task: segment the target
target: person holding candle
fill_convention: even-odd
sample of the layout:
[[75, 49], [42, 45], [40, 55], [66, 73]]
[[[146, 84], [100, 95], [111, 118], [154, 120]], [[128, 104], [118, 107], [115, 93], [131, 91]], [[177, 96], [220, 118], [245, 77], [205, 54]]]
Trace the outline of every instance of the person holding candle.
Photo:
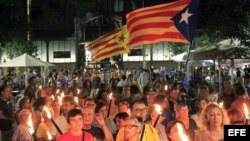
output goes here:
[[85, 131], [82, 131], [83, 119], [83, 114], [80, 109], [73, 109], [69, 111], [67, 117], [67, 122], [68, 122], [70, 127], [69, 130], [59, 137], [57, 141], [94, 141], [94, 140], [93, 136], [89, 133]]
[[[177, 120], [174, 120], [170, 121], [167, 125], [166, 127], [165, 125], [165, 130], [167, 135], [167, 139], [163, 141], [182, 141], [182, 138], [181, 140], [180, 135], [178, 131], [178, 127], [177, 124], [181, 125], [182, 128], [185, 129], [183, 124], [181, 121]], [[185, 133], [183, 134], [187, 134], [186, 131], [187, 130], [184, 130]]]
[[[145, 102], [139, 99], [132, 102], [130, 106], [131, 116], [137, 116], [142, 118], [143, 123], [142, 132], [140, 134], [140, 140], [143, 141], [159, 141], [159, 135], [154, 127], [149, 124], [145, 123], [144, 122], [146, 121], [146, 115], [147, 111], [146, 107]], [[124, 127], [120, 129], [117, 135], [116, 141], [120, 141], [124, 139], [125, 135], [125, 129]]]
[[[245, 115], [245, 117], [246, 117], [244, 109], [244, 104], [245, 104], [247, 109], [246, 110], [250, 111], [250, 98], [249, 100], [248, 95], [245, 87], [241, 84], [237, 84], [234, 89], [235, 97], [236, 95], [236, 100], [231, 104], [231, 108], [234, 109], [234, 108], [239, 110], [239, 111]], [[250, 124], [250, 122], [246, 123], [249, 124]], [[250, 117], [250, 115], [247, 116]]]
[[175, 111], [176, 119], [182, 122], [186, 131], [187, 131], [188, 137], [189, 135], [190, 140], [193, 140], [195, 135], [195, 130], [198, 128], [195, 121], [191, 118], [190, 117], [188, 111], [189, 113], [189, 111], [188, 107], [186, 103], [184, 103], [180, 102], [182, 103], [177, 103], [176, 108], [175, 106]]
[[11, 141], [34, 141], [34, 139], [32, 135], [29, 131], [29, 127], [27, 123], [28, 122], [28, 118], [31, 113], [30, 110], [26, 109], [24, 109], [19, 112], [20, 123], [16, 126], [16, 127], [14, 131], [14, 133], [11, 139]]
[[49, 140], [47, 134], [47, 132], [50, 132], [50, 127], [51, 129], [52, 124], [51, 120], [48, 118], [48, 114], [51, 114], [53, 118], [54, 113], [53, 115], [53, 110], [48, 108], [47, 106], [43, 108], [47, 108], [49, 113], [45, 113], [47, 112], [44, 110], [42, 112], [42, 120], [43, 118], [42, 122], [39, 123], [35, 133], [36, 139], [38, 141], [47, 141]]
[[224, 139], [224, 125], [229, 124], [229, 120], [226, 111], [217, 104], [213, 103], [210, 103], [206, 108], [203, 114], [202, 123], [202, 127], [195, 132], [195, 137], [194, 141], [220, 141]]
[[24, 97], [20, 99], [18, 103], [19, 103], [18, 106], [19, 110], [16, 111], [15, 115], [15, 119], [17, 123], [18, 124], [19, 124], [21, 119], [20, 118], [20, 113], [23, 109], [27, 109], [30, 110], [30, 111], [32, 115], [32, 120], [35, 126], [36, 123], [37, 125], [37, 119], [36, 114], [32, 106], [32, 102], [30, 102], [28, 97]]
[[95, 109], [95, 113], [101, 114], [103, 117], [108, 128], [111, 132], [113, 134], [115, 134], [117, 131], [116, 125], [115, 125], [114, 121], [109, 118], [107, 118], [107, 114], [108, 108], [107, 103], [106, 103], [103, 101], [97, 101]]
[[131, 116], [127, 118], [125, 122], [124, 129], [125, 127], [125, 136], [124, 141], [140, 141], [140, 134], [142, 131], [143, 124], [142, 119], [141, 117]]
[[[103, 114], [94, 113], [94, 111], [93, 107], [88, 106], [84, 106], [82, 107], [83, 119], [83, 130], [88, 132], [92, 134], [97, 141], [113, 141], [113, 138], [111, 133], [108, 128], [102, 115]], [[93, 125], [94, 120], [96, 121], [99, 126], [100, 124], [100, 128]]]
[[[156, 105], [151, 105], [153, 106], [149, 106], [148, 109], [148, 123], [153, 126], [155, 123], [156, 127], [155, 127], [160, 137], [160, 141], [164, 141], [167, 140], [167, 136], [165, 131], [164, 126], [162, 123], [162, 120], [165, 118], [161, 116], [160, 113], [158, 113], [156, 109]], [[156, 119], [159, 118], [159, 120]], [[159, 116], [161, 117], [158, 117]]]

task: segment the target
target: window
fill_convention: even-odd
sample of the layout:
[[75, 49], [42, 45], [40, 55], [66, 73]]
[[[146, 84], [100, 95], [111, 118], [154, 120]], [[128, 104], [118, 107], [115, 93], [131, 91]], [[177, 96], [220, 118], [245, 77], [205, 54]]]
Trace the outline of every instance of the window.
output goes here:
[[56, 58], [71, 58], [71, 54], [70, 51], [54, 51], [53, 53], [53, 57]]

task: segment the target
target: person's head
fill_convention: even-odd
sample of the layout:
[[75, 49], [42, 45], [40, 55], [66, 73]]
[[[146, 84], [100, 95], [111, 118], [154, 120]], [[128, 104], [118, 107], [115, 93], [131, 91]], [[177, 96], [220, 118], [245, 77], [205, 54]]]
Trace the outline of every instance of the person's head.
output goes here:
[[223, 83], [223, 87], [224, 91], [226, 89], [231, 89], [232, 88], [232, 84], [231, 80], [225, 80]]
[[35, 76], [31, 76], [28, 81], [29, 84], [35, 86], [36, 82], [36, 77]]
[[4, 85], [0, 87], [0, 97], [5, 100], [8, 100], [10, 98], [11, 92], [11, 88], [9, 86], [5, 85]]
[[163, 109], [168, 108], [169, 104], [166, 96], [162, 94], [158, 95], [154, 98], [154, 104], [159, 104]]
[[129, 117], [126, 119], [124, 127], [125, 127], [125, 140], [138, 140], [140, 133], [142, 129], [143, 123], [142, 119], [140, 117], [132, 116], [130, 117]]
[[118, 111], [121, 112], [128, 112], [129, 106], [128, 102], [124, 101], [123, 101], [119, 103]]
[[198, 99], [197, 104], [196, 102], [198, 110], [200, 111], [204, 111], [206, 107], [209, 102], [206, 98], [202, 98], [204, 99]]
[[137, 85], [133, 84], [130, 86], [130, 94], [132, 95], [141, 93], [140, 92], [140, 90]]
[[154, 101], [154, 99], [157, 95], [157, 92], [151, 91], [147, 93], [147, 102], [148, 106], [153, 105]]
[[114, 121], [118, 130], [124, 126], [125, 125], [125, 121], [129, 116], [127, 112], [121, 112], [119, 113], [115, 116]]
[[24, 97], [20, 99], [18, 108], [21, 109], [26, 109], [24, 108], [28, 109], [31, 108], [31, 104], [28, 97]]
[[97, 101], [95, 109], [95, 113], [103, 114], [102, 115], [105, 119], [107, 116], [107, 112], [108, 108], [107, 110], [108, 106], [107, 108], [107, 103], [103, 101]]
[[171, 87], [169, 92], [170, 100], [174, 100], [177, 101], [178, 95], [178, 88], [176, 86], [172, 86], [174, 87]]
[[67, 115], [70, 110], [74, 108], [75, 102], [74, 101], [74, 97], [72, 96], [64, 96], [62, 102], [61, 111], [62, 109], [62, 113], [65, 117]]
[[96, 106], [96, 105], [95, 101], [91, 98], [86, 98], [85, 100], [84, 98], [83, 106], [88, 106], [93, 108], [94, 110]]
[[82, 130], [83, 120], [83, 114], [80, 109], [72, 109], [68, 112], [67, 117], [67, 122], [69, 123], [70, 129], [71, 130], [77, 131], [81, 131]]
[[228, 116], [225, 110], [223, 110], [225, 109], [218, 106], [220, 105], [213, 103], [212, 103], [208, 105], [207, 106], [203, 114], [202, 120], [203, 118], [202, 126], [204, 126], [204, 128], [210, 128], [221, 127], [222, 127], [222, 129], [225, 124], [229, 124], [229, 121]]
[[132, 102], [130, 106], [131, 115], [134, 116], [138, 116], [142, 118], [144, 122], [146, 119], [146, 106], [144, 102], [145, 101], [140, 100], [136, 100]]
[[90, 128], [93, 122], [95, 114], [94, 111], [93, 107], [89, 106], [84, 106], [82, 107], [83, 119], [83, 124], [84, 128]]
[[208, 87], [204, 85], [203, 85], [199, 87], [198, 90], [197, 98], [200, 99], [206, 98], [208, 96], [209, 92]]
[[[152, 121], [155, 121], [157, 117], [159, 114], [156, 109], [156, 104], [149, 106], [148, 109], [148, 119]], [[158, 121], [158, 123], [159, 123], [159, 122]]]
[[28, 121], [29, 115], [31, 115], [31, 113], [29, 109], [24, 109], [20, 111], [19, 116], [21, 123], [27, 123]]
[[170, 141], [181, 141], [181, 139], [179, 135], [179, 134], [178, 125], [180, 128], [181, 126], [184, 131], [185, 132], [186, 132], [184, 126], [182, 122], [177, 120], [173, 120], [171, 121], [170, 121], [167, 125], [165, 129], [167, 136], [169, 140]]
[[57, 99], [52, 102], [52, 107], [55, 113], [60, 113], [61, 106], [59, 100]]
[[242, 84], [238, 84], [235, 86], [234, 93], [237, 98], [247, 98], [247, 92], [245, 88]]
[[123, 93], [126, 98], [130, 97], [130, 86], [129, 85], [125, 85], [123, 88]]
[[180, 102], [182, 103], [177, 103], [175, 109], [176, 119], [180, 120], [181, 121], [190, 119], [189, 118], [188, 113], [189, 111], [188, 106], [184, 103]]
[[33, 104], [35, 110], [43, 110], [43, 108], [46, 104], [46, 101], [44, 97], [39, 97], [41, 98], [37, 98]]
[[233, 109], [229, 109], [227, 112], [229, 119], [231, 124], [244, 124], [245, 118], [242, 112], [239, 110], [235, 108], [231, 108]]

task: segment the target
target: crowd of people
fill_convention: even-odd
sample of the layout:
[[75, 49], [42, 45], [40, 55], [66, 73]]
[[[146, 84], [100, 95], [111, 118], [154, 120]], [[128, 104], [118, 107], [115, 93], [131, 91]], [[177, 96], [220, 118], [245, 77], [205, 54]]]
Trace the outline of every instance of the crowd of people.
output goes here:
[[224, 139], [224, 125], [231, 124], [250, 124], [246, 119], [244, 108], [247, 107], [250, 111], [250, 105], [249, 94], [246, 88], [250, 81], [250, 70], [245, 76], [241, 82], [233, 82], [229, 79], [224, 79], [222, 85], [222, 90], [218, 91], [212, 84], [204, 83], [199, 83], [191, 81], [187, 85], [183, 85], [182, 81], [176, 81], [176, 73], [171, 72], [170, 76], [165, 72], [161, 71], [157, 72], [142, 68], [140, 72], [122, 71], [115, 67], [105, 70], [86, 69], [70, 75], [68, 72], [53, 72], [48, 77], [46, 85], [38, 82], [38, 78], [34, 75], [30, 75], [27, 80], [28, 84], [17, 98], [12, 95], [12, 86], [4, 82], [0, 88], [0, 141], [104, 141], [182, 141], [187, 139], [190, 141], [216, 141]]

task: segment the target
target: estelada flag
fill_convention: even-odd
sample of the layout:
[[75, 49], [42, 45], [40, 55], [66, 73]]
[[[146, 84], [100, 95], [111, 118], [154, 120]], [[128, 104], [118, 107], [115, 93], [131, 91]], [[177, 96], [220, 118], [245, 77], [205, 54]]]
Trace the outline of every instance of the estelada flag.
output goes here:
[[91, 52], [93, 61], [98, 61], [120, 54], [127, 53], [130, 51], [127, 49], [128, 35], [127, 28], [125, 24], [124, 26], [111, 32], [106, 34], [91, 42], [87, 47], [87, 49]]
[[197, 12], [198, 8], [200, 4], [200, 0], [179, 0], [179, 1], [148, 7], [142, 8], [128, 13], [126, 17], [127, 21], [127, 25], [129, 36], [128, 48], [133, 48], [145, 44], [150, 44], [163, 41], [174, 42], [179, 42], [183, 43], [190, 44], [193, 37], [194, 26]]

